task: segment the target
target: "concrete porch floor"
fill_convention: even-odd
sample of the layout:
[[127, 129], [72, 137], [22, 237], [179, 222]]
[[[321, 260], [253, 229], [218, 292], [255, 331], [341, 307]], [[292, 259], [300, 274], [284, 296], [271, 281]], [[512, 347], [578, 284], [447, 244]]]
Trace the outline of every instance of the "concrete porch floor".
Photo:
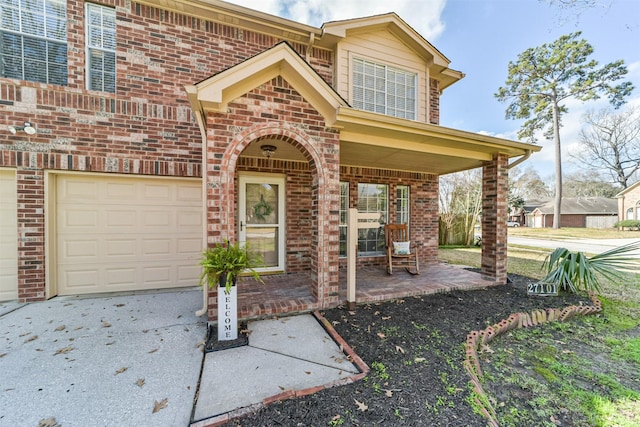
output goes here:
[[[401, 269], [394, 271], [394, 275], [388, 275], [384, 267], [365, 267], [358, 269], [356, 276], [356, 299], [358, 304], [412, 296], [446, 292], [457, 289], [469, 290], [494, 286], [495, 282], [483, 279], [479, 273], [467, 270], [460, 266], [439, 263], [434, 265], [422, 265], [420, 275], [414, 276]], [[238, 315], [240, 319], [255, 319], [274, 315], [298, 313], [320, 309], [317, 299], [311, 293], [311, 282], [308, 273], [292, 273], [288, 274], [263, 276], [264, 286], [251, 278], [240, 278], [238, 286]], [[339, 299], [341, 303], [346, 302], [347, 269], [340, 269], [340, 278]]]

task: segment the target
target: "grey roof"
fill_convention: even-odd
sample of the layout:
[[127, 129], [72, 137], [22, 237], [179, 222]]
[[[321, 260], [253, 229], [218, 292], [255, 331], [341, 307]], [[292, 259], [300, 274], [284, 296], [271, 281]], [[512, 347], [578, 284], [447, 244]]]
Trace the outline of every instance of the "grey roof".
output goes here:
[[[563, 198], [561, 206], [561, 214], [609, 214], [613, 215], [618, 213], [618, 204], [617, 199], [613, 198], [595, 197], [585, 197], [583, 198]], [[537, 208], [542, 214], [554, 214], [554, 201], [550, 200]]]

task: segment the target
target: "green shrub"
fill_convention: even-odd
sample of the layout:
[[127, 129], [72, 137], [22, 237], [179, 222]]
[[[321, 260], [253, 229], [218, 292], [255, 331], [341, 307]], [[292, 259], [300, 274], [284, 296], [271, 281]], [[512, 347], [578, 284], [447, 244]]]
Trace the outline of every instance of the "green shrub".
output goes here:
[[640, 230], [640, 220], [636, 220], [629, 219], [625, 220], [619, 221], [614, 224], [614, 228], [625, 228], [629, 229]]

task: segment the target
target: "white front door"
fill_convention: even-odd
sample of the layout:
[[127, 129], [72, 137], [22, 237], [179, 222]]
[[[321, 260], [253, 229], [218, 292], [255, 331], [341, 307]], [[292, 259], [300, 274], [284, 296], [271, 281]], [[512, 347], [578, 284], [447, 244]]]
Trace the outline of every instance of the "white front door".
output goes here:
[[264, 267], [256, 270], [265, 272], [272, 271], [284, 271], [285, 237], [285, 180], [282, 175], [240, 175], [239, 180], [239, 239], [241, 244], [248, 244], [249, 249], [262, 255]]

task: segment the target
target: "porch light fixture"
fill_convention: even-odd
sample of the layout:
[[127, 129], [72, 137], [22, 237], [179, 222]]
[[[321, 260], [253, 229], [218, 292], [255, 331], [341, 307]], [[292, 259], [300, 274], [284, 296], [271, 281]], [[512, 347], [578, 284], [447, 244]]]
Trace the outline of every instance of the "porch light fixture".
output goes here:
[[273, 145], [263, 145], [261, 146], [262, 154], [269, 159], [275, 152], [277, 149], [277, 147]]
[[32, 135], [36, 133], [36, 129], [32, 125], [30, 122], [24, 122], [24, 126], [15, 126], [11, 125], [6, 128], [11, 132], [11, 133], [15, 135], [17, 131], [24, 131], [27, 135]]

